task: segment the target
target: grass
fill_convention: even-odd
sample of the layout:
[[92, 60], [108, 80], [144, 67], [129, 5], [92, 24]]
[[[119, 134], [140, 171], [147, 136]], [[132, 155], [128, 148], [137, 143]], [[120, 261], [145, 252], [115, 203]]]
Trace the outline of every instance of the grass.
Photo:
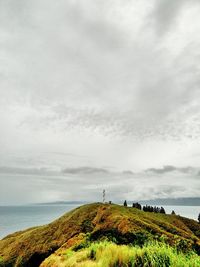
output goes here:
[[194, 248], [200, 253], [200, 225], [196, 221], [179, 216], [146, 212], [137, 209], [111, 204], [94, 203], [92, 204], [84, 205], [67, 213], [63, 216], [51, 223], [47, 225], [32, 228], [19, 232], [10, 235], [0, 241], [0, 255], [3, 259], [4, 263], [0, 262], [0, 267], [4, 266], [21, 267], [38, 267], [42, 261], [61, 248], [67, 249], [76, 246], [83, 249], [85, 246], [83, 241], [89, 237], [90, 244], [94, 242], [106, 239], [114, 242], [118, 245], [126, 245], [130, 244], [143, 247], [147, 240], [153, 240], [162, 241], [171, 245], [178, 247], [186, 252]]
[[185, 254], [179, 252], [174, 248], [166, 244], [156, 242], [148, 244], [142, 247], [134, 247], [126, 245], [119, 245], [109, 242], [105, 241], [103, 242], [93, 243], [87, 248], [82, 249], [76, 252], [70, 249], [63, 251], [63, 253], [59, 255], [52, 255], [42, 263], [41, 267], [52, 267], [50, 266], [59, 267], [144, 267], [142, 266], [151, 267], [200, 267], [200, 257], [196, 254], [192, 252]]

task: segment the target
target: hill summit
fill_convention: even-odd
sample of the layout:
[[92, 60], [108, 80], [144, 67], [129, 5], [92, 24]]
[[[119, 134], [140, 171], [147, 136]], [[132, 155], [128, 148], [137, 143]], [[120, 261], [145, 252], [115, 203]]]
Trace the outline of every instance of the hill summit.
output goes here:
[[143, 246], [149, 240], [164, 242], [172, 246], [177, 245], [184, 249], [194, 248], [198, 254], [200, 251], [200, 224], [193, 220], [179, 216], [147, 212], [134, 208], [121, 206], [112, 204], [93, 203], [81, 206], [67, 213], [58, 219], [49, 224], [43, 226], [35, 227], [9, 235], [0, 241], [0, 267], [9, 267], [13, 266], [18, 267], [57, 266], [58, 265], [46, 265], [42, 262], [50, 256], [54, 254], [58, 255], [60, 250], [72, 248], [75, 250], [86, 247], [88, 243], [99, 241], [108, 241], [113, 242], [117, 245], [132, 245]]

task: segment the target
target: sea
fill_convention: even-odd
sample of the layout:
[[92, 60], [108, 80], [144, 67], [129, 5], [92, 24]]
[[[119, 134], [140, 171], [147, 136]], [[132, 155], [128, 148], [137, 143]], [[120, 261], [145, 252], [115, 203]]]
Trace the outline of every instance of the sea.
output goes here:
[[[60, 205], [37, 205], [15, 206], [0, 206], [0, 239], [14, 232], [22, 230], [35, 226], [43, 225], [49, 223], [58, 218], [67, 212], [79, 206], [81, 204], [62, 204], [64, 205], [58, 204]], [[166, 213], [171, 214], [171, 211], [174, 210], [176, 214], [196, 220], [197, 220], [198, 216], [200, 212], [200, 206], [164, 206]]]

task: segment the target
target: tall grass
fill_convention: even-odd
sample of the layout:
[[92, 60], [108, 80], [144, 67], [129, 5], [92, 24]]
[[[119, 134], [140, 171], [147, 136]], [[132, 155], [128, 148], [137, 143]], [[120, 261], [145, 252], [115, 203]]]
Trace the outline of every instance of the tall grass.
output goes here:
[[55, 255], [46, 260], [42, 266], [67, 267], [200, 267], [200, 257], [193, 252], [186, 254], [179, 252], [175, 249], [163, 243], [155, 243], [148, 244], [142, 247], [133, 247], [125, 245], [117, 245], [111, 242], [103, 241], [105, 242], [93, 243], [87, 248], [82, 249], [78, 251], [67, 250], [63, 254], [58, 257]]

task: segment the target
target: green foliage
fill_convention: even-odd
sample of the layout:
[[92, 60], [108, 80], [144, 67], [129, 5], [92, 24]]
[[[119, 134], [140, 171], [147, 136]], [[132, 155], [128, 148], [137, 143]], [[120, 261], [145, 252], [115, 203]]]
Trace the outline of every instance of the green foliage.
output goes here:
[[93, 226], [91, 220], [85, 219], [82, 223], [82, 229], [84, 230], [81, 230], [85, 233], [91, 232], [93, 230]]
[[199, 244], [196, 242], [195, 241], [192, 245], [192, 250], [195, 251], [199, 256], [200, 254], [200, 244]]
[[76, 245], [73, 247], [73, 251], [77, 251], [82, 249], [85, 248], [89, 247], [89, 246], [91, 243], [87, 240], [83, 240], [80, 244]]
[[121, 233], [119, 230], [115, 229], [102, 230], [100, 229], [95, 232], [91, 233], [90, 238], [91, 241], [104, 240], [110, 241], [115, 243], [118, 244], [130, 244], [135, 245], [142, 246], [149, 240], [151, 240], [151, 235], [147, 233], [141, 232], [134, 232], [136, 233], [131, 232], [125, 233]]
[[156, 251], [152, 254], [150, 254], [150, 250], [145, 250], [140, 253], [136, 253], [135, 257], [133, 261], [133, 266], [141, 267], [142, 266], [149, 266], [149, 267], [153, 265], [153, 266], [158, 267], [162, 266], [163, 267], [169, 267], [171, 262], [170, 256], [165, 252], [167, 251]]
[[[74, 266], [91, 267], [144, 267], [142, 266], [149, 267], [200, 267], [200, 258], [194, 253], [190, 253], [184, 254], [180, 252], [166, 244], [157, 242], [152, 242], [143, 246], [143, 248], [124, 245], [117, 245], [110, 242], [105, 241], [103, 242], [96, 242], [92, 243], [89, 247], [76, 252], [72, 254], [67, 254], [70, 256], [64, 258], [60, 258], [63, 267], [72, 267]], [[51, 264], [56, 267], [59, 267], [61, 263], [58, 260], [58, 258], [52, 256], [42, 264], [43, 267], [50, 266], [48, 263], [51, 259]]]
[[180, 239], [178, 236], [176, 240], [175, 239], [175, 244], [174, 244], [176, 249], [178, 250], [176, 251], [182, 251], [180, 252], [186, 253], [192, 250], [192, 243], [189, 241], [184, 239]]

